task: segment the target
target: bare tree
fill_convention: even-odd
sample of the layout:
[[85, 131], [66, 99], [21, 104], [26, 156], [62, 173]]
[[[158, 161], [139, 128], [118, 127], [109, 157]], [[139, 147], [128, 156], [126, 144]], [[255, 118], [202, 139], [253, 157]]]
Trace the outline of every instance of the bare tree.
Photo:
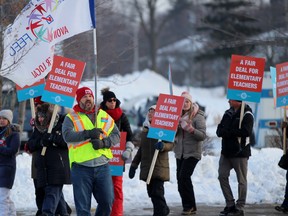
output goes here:
[[168, 22], [183, 11], [187, 9], [192, 6], [192, 1], [186, 0], [170, 0], [169, 3], [171, 9], [167, 9], [165, 12], [157, 13], [161, 7], [161, 2], [158, 0], [131, 0], [129, 4], [132, 4], [136, 10], [139, 21], [148, 43], [149, 68], [157, 72], [157, 51], [159, 47], [158, 43], [161, 33]]
[[[0, 0], [0, 39], [1, 44], [0, 53], [0, 59], [2, 63], [3, 53], [3, 40], [2, 36], [6, 26], [13, 22], [15, 18], [26, 4], [27, 4], [28, 0]], [[0, 110], [4, 107], [8, 108], [12, 110], [16, 107], [16, 93], [15, 84], [12, 82], [1, 76], [0, 77]], [[18, 123], [21, 127], [21, 129], [23, 129], [24, 119], [25, 115], [26, 101], [22, 101], [24, 102], [19, 103], [18, 118]], [[6, 88], [3, 95], [3, 88], [5, 83], [9, 84], [7, 86], [7, 90]], [[7, 104], [2, 102], [7, 101]]]

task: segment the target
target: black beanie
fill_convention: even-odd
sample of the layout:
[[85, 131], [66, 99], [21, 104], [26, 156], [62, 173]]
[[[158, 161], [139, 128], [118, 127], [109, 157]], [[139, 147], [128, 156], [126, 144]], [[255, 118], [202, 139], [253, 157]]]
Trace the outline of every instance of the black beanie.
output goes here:
[[101, 92], [103, 96], [103, 101], [106, 102], [107, 100], [112, 98], [116, 98], [116, 94], [115, 96], [114, 92], [110, 91], [109, 92], [109, 88], [105, 88], [101, 90]]

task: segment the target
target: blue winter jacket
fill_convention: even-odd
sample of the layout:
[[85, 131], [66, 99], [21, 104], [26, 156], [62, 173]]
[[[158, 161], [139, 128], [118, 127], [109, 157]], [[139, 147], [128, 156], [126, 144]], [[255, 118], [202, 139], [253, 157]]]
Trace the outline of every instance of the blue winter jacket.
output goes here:
[[11, 125], [7, 127], [13, 127], [12, 130], [12, 134], [11, 134], [7, 137], [4, 136], [6, 130], [6, 126], [5, 128], [0, 128], [0, 187], [3, 187], [11, 189], [13, 185], [15, 177], [16, 169], [16, 156], [19, 149], [20, 143], [20, 139], [19, 132]]

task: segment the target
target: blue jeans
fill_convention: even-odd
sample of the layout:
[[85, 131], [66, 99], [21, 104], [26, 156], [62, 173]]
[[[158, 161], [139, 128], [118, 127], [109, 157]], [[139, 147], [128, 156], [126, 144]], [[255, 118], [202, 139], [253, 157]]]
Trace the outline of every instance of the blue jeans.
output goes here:
[[64, 216], [69, 215], [67, 212], [66, 202], [65, 202], [62, 190], [63, 186], [64, 185], [49, 185], [44, 187], [45, 193], [45, 194], [42, 206], [42, 215], [45, 216], [54, 216], [57, 208], [58, 206], [59, 214]]
[[95, 214], [95, 216], [110, 216], [111, 211], [114, 198], [112, 178], [110, 170], [109, 164], [104, 165], [96, 167], [87, 167], [73, 163], [71, 170], [71, 175], [73, 187], [74, 199], [77, 215], [78, 216], [90, 216], [91, 206], [91, 200], [92, 194], [98, 204]]

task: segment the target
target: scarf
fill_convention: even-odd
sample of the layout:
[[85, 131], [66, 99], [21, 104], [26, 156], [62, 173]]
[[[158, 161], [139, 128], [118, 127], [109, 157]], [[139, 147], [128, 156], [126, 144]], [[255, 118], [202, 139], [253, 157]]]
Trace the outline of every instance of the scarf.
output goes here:
[[6, 141], [5, 133], [8, 127], [6, 125], [5, 127], [1, 127], [0, 130], [0, 147], [4, 147], [7, 146]]
[[106, 112], [113, 118], [115, 122], [119, 120], [122, 115], [123, 112], [121, 108], [119, 107], [118, 107], [114, 109], [107, 109]]
[[148, 114], [147, 114], [143, 123], [143, 127], [145, 128], [146, 126], [146, 128], [150, 128], [150, 121], [148, 119]]
[[180, 122], [185, 121], [188, 123], [191, 123], [193, 118], [194, 118], [197, 113], [199, 110], [199, 105], [197, 103], [193, 103], [192, 105], [192, 109], [186, 112], [181, 116], [180, 121]]

